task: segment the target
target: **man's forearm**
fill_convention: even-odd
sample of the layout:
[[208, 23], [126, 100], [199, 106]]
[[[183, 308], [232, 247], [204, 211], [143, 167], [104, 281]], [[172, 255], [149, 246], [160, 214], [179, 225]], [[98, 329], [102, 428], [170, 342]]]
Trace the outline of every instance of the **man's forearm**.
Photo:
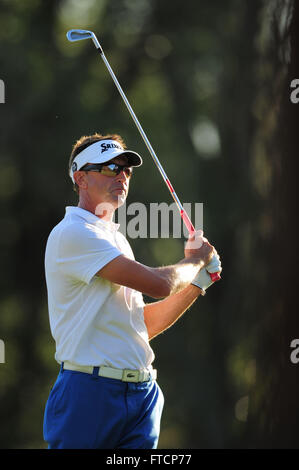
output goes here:
[[181, 291], [190, 285], [190, 284], [200, 269], [202, 269], [204, 265], [204, 261], [194, 258], [191, 257], [183, 259], [174, 265], [156, 268], [150, 268], [158, 273], [162, 280], [167, 282], [169, 290], [169, 297]]
[[146, 305], [144, 309], [144, 319], [148, 331], [149, 339], [151, 339], [165, 330], [175, 323], [183, 314], [191, 306], [201, 293], [201, 289], [191, 284], [189, 285], [179, 292], [172, 295], [162, 300]]

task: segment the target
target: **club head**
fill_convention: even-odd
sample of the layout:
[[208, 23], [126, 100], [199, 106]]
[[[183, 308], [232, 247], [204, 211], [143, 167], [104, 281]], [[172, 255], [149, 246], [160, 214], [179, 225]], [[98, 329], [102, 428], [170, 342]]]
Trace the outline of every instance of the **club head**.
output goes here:
[[69, 30], [66, 35], [68, 40], [71, 42], [75, 42], [80, 40], [91, 39], [92, 39], [96, 47], [96, 48], [101, 50], [101, 47], [95, 35], [92, 31], [76, 29], [72, 29], [74, 30]]
[[77, 30], [73, 29], [75, 30], [69, 30], [67, 33], [67, 39], [72, 42], [79, 41], [77, 40], [82, 40], [90, 38], [92, 38], [93, 34], [91, 31], [85, 30]]

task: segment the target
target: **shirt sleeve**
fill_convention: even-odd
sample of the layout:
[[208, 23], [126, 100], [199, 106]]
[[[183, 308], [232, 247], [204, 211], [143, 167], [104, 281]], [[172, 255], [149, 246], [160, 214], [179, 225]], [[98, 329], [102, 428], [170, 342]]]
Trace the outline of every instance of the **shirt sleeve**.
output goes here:
[[106, 232], [91, 225], [78, 224], [74, 223], [65, 228], [61, 234], [59, 242], [59, 261], [60, 267], [64, 274], [89, 284], [94, 275], [107, 264], [115, 258], [123, 254], [118, 248], [114, 246]]

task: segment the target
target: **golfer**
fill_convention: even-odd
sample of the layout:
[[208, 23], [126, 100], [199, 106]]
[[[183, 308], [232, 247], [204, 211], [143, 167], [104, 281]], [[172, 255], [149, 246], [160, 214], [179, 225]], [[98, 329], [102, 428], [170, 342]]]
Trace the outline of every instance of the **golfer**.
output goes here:
[[[173, 324], [212, 283], [208, 272], [221, 272], [221, 263], [216, 251], [198, 230], [187, 242], [183, 258], [174, 265], [152, 268], [135, 261], [131, 247], [125, 237], [118, 231], [119, 225], [113, 222], [114, 211], [125, 202], [134, 167], [142, 165], [142, 158], [135, 152], [127, 150], [121, 136], [94, 134], [80, 139], [73, 147], [69, 163], [69, 173], [78, 194], [78, 207], [66, 207], [65, 217], [51, 231], [47, 243], [45, 257], [45, 266], [50, 326], [56, 345], [55, 359], [60, 365], [60, 371], [47, 401], [44, 417], [44, 438], [50, 449], [122, 449], [157, 449], [164, 398], [156, 379], [157, 374], [152, 365], [154, 357], [149, 341]], [[143, 300], [143, 293], [153, 298], [162, 300], [147, 304]]]

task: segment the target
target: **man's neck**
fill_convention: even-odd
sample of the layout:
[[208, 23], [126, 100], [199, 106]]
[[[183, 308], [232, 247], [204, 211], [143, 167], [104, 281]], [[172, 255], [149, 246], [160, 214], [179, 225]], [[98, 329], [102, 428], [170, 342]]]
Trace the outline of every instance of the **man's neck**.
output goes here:
[[111, 204], [102, 202], [97, 204], [90, 204], [92, 203], [87, 204], [86, 202], [80, 201], [79, 200], [78, 207], [79, 207], [92, 213], [101, 219], [107, 221], [112, 222], [115, 210]]

